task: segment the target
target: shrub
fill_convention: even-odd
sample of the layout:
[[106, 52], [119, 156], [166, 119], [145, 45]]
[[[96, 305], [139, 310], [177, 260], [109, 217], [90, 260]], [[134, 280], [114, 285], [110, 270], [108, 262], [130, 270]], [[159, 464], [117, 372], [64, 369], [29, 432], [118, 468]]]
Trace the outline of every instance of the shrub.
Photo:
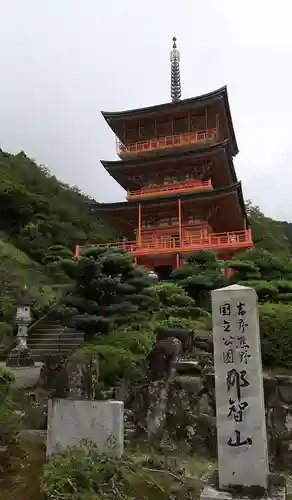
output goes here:
[[140, 329], [136, 329], [130, 326], [126, 327], [121, 327], [113, 331], [106, 336], [93, 343], [88, 343], [82, 346], [72, 355], [71, 360], [78, 362], [82, 362], [89, 357], [99, 357], [99, 382], [103, 388], [109, 388], [120, 384], [122, 380], [133, 383], [140, 379], [142, 374], [141, 370], [141, 366], [152, 348], [154, 341], [154, 332], [151, 324], [149, 323], [148, 327], [143, 327]]
[[13, 383], [15, 379], [13, 372], [4, 367], [0, 369], [0, 446], [9, 444], [14, 441], [16, 436], [18, 432], [18, 420], [12, 410], [10, 397], [11, 389]]
[[168, 492], [163, 489], [151, 476], [149, 472], [130, 458], [116, 459], [100, 455], [95, 445], [85, 441], [61, 454], [55, 456], [45, 467], [41, 487], [45, 500], [80, 500], [87, 499], [130, 500], [134, 498], [140, 498], [151, 499], [158, 499], [165, 500], [171, 498]]
[[260, 318], [260, 325], [263, 361], [264, 365], [271, 367], [277, 367], [292, 368], [292, 344], [291, 340], [292, 336], [292, 305], [267, 303], [259, 306]]

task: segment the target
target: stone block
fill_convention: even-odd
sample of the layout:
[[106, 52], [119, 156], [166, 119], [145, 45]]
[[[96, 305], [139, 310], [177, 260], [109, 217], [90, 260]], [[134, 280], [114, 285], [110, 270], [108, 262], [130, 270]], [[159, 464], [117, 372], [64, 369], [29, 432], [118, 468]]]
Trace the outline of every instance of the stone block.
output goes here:
[[66, 400], [66, 399], [50, 399], [48, 403], [48, 421], [47, 444], [47, 456], [63, 451], [67, 448], [77, 444], [82, 440], [86, 439], [96, 444], [101, 454], [105, 454], [119, 457], [123, 454], [124, 440], [124, 407], [123, 402], [117, 401]]
[[26, 348], [24, 349], [14, 348], [10, 353], [10, 354], [6, 362], [6, 366], [13, 367], [29, 367], [34, 366], [34, 361], [31, 355], [31, 354], [30, 350]]
[[287, 494], [285, 480], [285, 478], [281, 476], [271, 475], [268, 478], [268, 490], [266, 491], [257, 487], [243, 488], [237, 488], [227, 491], [219, 490], [217, 472], [210, 481], [208, 485], [205, 486], [200, 495], [200, 500], [256, 500], [286, 500]]

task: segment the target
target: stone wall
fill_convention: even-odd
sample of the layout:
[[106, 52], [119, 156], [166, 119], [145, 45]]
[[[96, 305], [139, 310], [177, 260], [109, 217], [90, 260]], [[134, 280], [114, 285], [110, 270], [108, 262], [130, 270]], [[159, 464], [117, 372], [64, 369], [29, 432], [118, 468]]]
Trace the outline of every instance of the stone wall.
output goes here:
[[[216, 431], [215, 381], [213, 371], [213, 345], [211, 332], [198, 332], [192, 344], [184, 353], [182, 358], [173, 362], [171, 377], [167, 370], [163, 378], [159, 372], [158, 380], [150, 380], [141, 387], [137, 388], [134, 395], [127, 405], [131, 407], [132, 417], [137, 427], [147, 432], [150, 439], [159, 440], [166, 433], [170, 435], [177, 440], [183, 440], [187, 442], [192, 451], [203, 449], [216, 456], [217, 452]], [[292, 465], [292, 377], [281, 375], [270, 375], [264, 374], [263, 380], [266, 418], [271, 461], [279, 468], [286, 468]]]

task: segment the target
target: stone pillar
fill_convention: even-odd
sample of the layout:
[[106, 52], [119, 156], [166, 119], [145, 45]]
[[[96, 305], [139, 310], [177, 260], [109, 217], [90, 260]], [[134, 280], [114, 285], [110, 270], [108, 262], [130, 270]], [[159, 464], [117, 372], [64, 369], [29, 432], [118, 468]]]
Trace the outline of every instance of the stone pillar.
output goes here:
[[217, 429], [218, 460], [219, 470], [209, 482], [200, 495], [201, 500], [245, 500], [255, 498], [268, 500], [272, 499], [285, 500], [286, 496], [285, 478], [269, 475], [266, 426], [264, 403], [261, 352], [256, 292], [252, 288], [236, 285], [212, 291], [213, 332]]
[[263, 391], [261, 353], [256, 291], [251, 288], [235, 285], [212, 291], [212, 306], [215, 378], [219, 477], [219, 488], [225, 490], [239, 486], [246, 488], [257, 487], [267, 490], [269, 473], [265, 413]]

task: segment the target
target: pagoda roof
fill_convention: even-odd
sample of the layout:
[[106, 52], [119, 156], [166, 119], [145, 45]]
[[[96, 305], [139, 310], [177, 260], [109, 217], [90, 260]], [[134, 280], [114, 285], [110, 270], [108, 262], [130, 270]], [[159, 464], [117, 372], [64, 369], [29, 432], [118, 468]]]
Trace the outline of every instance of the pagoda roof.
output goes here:
[[242, 191], [241, 182], [238, 182], [229, 186], [215, 189], [211, 191], [194, 193], [176, 194], [170, 194], [172, 195], [158, 197], [154, 199], [146, 199], [139, 201], [127, 201], [108, 203], [101, 203], [97, 202], [90, 206], [94, 211], [101, 215], [109, 212], [129, 210], [130, 211], [138, 207], [139, 204], [146, 209], [147, 206], [152, 207], [161, 206], [169, 203], [170, 201], [179, 199], [184, 200], [197, 200], [201, 199], [204, 200], [223, 197], [230, 194], [236, 194], [238, 197], [240, 205], [242, 210], [242, 214], [246, 217], [246, 211]]
[[103, 116], [115, 134], [117, 134], [115, 125], [122, 120], [129, 120], [145, 118], [153, 115], [153, 117], [172, 112], [178, 112], [186, 108], [203, 106], [203, 105], [215, 100], [223, 100], [227, 119], [230, 131], [234, 154], [239, 152], [232, 120], [227, 90], [227, 86], [224, 86], [216, 90], [196, 97], [184, 99], [174, 102], [170, 102], [157, 105], [129, 110], [114, 112], [101, 111]]
[[237, 183], [223, 188], [219, 188], [213, 191], [161, 197], [150, 200], [144, 200], [140, 202], [134, 201], [129, 202], [103, 203], [97, 203], [91, 206], [91, 210], [95, 212], [97, 216], [105, 219], [109, 225], [116, 228], [128, 237], [133, 238], [133, 230], [137, 227], [138, 221], [138, 207], [140, 203], [142, 209], [142, 213], [155, 211], [161, 213], [168, 211], [173, 211], [177, 209], [177, 200], [180, 199], [183, 203], [188, 202], [198, 202], [204, 205], [210, 204], [210, 207], [218, 201], [224, 202], [227, 198], [231, 197], [231, 205], [225, 205], [224, 214], [220, 214], [216, 215], [216, 210], [214, 216], [217, 221], [216, 225], [220, 232], [229, 230], [229, 219], [232, 227], [236, 221], [237, 230], [243, 229], [244, 225], [247, 219], [240, 181]]
[[126, 191], [129, 187], [127, 180], [125, 182], [125, 172], [132, 170], [137, 169], [137, 173], [141, 169], [147, 168], [148, 166], [153, 168], [156, 164], [160, 168], [163, 164], [168, 165], [170, 160], [175, 161], [179, 164], [185, 160], [191, 158], [195, 160], [200, 158], [212, 156], [222, 152], [226, 155], [233, 183], [237, 183], [237, 178], [233, 162], [232, 154], [228, 140], [227, 140], [214, 144], [195, 150], [177, 150], [163, 154], [154, 158], [147, 157], [133, 158], [125, 160], [108, 161], [104, 160], [100, 160], [102, 165], [108, 172]]

